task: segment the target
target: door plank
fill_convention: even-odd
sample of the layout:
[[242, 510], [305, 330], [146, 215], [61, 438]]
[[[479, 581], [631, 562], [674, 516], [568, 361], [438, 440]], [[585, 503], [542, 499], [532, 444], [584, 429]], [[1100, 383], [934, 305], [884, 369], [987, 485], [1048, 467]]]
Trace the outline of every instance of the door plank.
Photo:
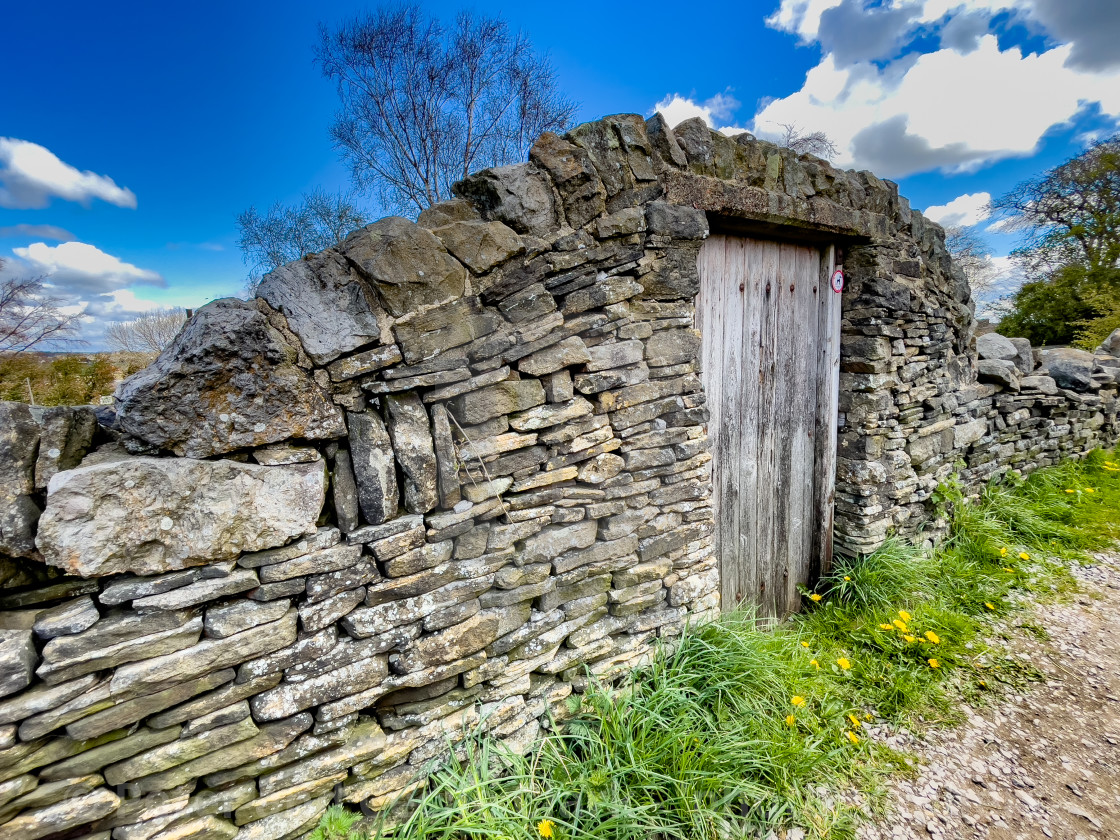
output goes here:
[[763, 250], [757, 241], [743, 239], [742, 250], [744, 263], [743, 324], [742, 394], [740, 402], [741, 423], [740, 434], [740, 461], [737, 467], [740, 485], [740, 544], [739, 555], [742, 568], [740, 576], [742, 596], [751, 604], [756, 604], [764, 572], [760, 536], [764, 531], [757, 504], [759, 492], [759, 450], [758, 419], [760, 406], [762, 305], [766, 280]]
[[829, 281], [836, 266], [835, 247], [831, 246], [824, 251], [820, 264], [820, 279], [821, 295], [818, 304], [817, 368], [816, 375], [819, 391], [816, 409], [816, 422], [814, 472], [814, 517], [816, 525], [808, 579], [812, 581], [830, 570], [833, 556], [833, 532], [840, 359], [840, 334], [842, 295], [832, 291]]
[[827, 288], [827, 254], [806, 246], [714, 235], [702, 247], [697, 261], [701, 280], [694, 322], [701, 331], [700, 373], [711, 415], [708, 432], [713, 458], [713, 509], [723, 608], [733, 609], [741, 599], [754, 604], [761, 616], [779, 616], [799, 608], [798, 585], [819, 572], [824, 544], [831, 544], [831, 512], [833, 485], [838, 359], [839, 302]]

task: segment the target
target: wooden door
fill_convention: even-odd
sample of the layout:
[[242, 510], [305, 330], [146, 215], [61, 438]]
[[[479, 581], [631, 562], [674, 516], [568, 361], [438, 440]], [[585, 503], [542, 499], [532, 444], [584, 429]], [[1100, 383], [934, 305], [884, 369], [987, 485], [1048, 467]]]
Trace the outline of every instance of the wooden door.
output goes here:
[[701, 374], [711, 415], [708, 434], [713, 458], [714, 509], [723, 609], [730, 610], [741, 602], [755, 603], [761, 615], [778, 616], [797, 610], [801, 600], [796, 588], [827, 569], [831, 559], [839, 360], [840, 295], [829, 284], [835, 250], [714, 234], [704, 244], [697, 259], [701, 284], [695, 315], [701, 335]]

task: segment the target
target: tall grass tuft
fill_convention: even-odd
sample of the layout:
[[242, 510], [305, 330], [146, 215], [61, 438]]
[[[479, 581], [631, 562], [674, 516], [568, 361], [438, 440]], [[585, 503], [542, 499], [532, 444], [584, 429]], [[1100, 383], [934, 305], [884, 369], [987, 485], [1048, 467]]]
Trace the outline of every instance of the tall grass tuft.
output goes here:
[[1120, 532], [1120, 467], [1110, 454], [1095, 453], [1087, 458], [993, 485], [970, 501], [952, 481], [941, 490], [953, 523], [949, 537], [933, 550], [892, 538], [868, 558], [838, 558], [832, 573], [817, 584], [820, 602], [773, 629], [747, 612], [732, 613], [705, 627], [689, 629], [621, 689], [597, 685], [571, 700], [579, 706], [565, 728], [541, 739], [530, 754], [520, 757], [481, 735], [466, 744], [466, 759], [437, 768], [403, 824], [381, 826], [382, 834], [406, 840], [425, 838], [609, 838], [613, 840], [714, 840], [798, 824], [816, 838], [852, 838], [859, 814], [831, 792], [854, 786], [874, 795], [884, 774], [908, 769], [908, 759], [872, 741], [865, 728], [871, 724], [952, 720], [961, 696], [980, 701], [1003, 682], [1017, 684], [1034, 676], [1030, 666], [1003, 656], [983, 642], [989, 621], [1012, 610], [1029, 593], [1048, 595], [1073, 587], [1068, 561], [1113, 545]]

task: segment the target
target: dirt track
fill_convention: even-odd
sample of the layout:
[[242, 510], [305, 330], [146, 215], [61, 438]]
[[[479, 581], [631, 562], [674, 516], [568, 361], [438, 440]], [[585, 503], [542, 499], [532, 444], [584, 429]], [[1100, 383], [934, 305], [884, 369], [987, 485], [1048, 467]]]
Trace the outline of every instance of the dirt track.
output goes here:
[[968, 721], [956, 730], [932, 729], [918, 738], [897, 734], [892, 741], [922, 760], [920, 777], [892, 782], [893, 808], [888, 817], [859, 829], [859, 840], [902, 840], [906, 838], [990, 838], [994, 840], [1120, 838], [1120, 556], [1101, 556], [1100, 564], [1075, 571], [1084, 590], [1069, 603], [1044, 605], [1014, 619], [1014, 624], [1044, 629], [1046, 633], [1017, 630], [1011, 643], [1016, 656], [1025, 658], [1045, 675], [1046, 679], [980, 710], [968, 710]]

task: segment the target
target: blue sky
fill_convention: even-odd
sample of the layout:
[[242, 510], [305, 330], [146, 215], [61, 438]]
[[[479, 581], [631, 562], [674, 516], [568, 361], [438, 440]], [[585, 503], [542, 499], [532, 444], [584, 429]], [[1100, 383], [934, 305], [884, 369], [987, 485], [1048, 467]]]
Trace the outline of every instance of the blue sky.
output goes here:
[[[10, 272], [45, 274], [55, 293], [90, 313], [84, 332], [96, 348], [103, 325], [161, 305], [193, 306], [242, 291], [246, 271], [237, 250], [235, 215], [247, 207], [294, 200], [316, 186], [343, 188], [348, 179], [327, 134], [337, 97], [311, 60], [318, 25], [334, 26], [373, 4], [353, 2], [230, 2], [221, 3], [73, 2], [7, 4], [0, 107], [0, 253]], [[686, 3], [567, 4], [476, 2], [472, 10], [500, 14], [552, 57], [561, 90], [580, 103], [580, 121], [612, 113], [665, 111], [671, 122], [702, 114], [715, 128], [746, 129], [763, 136], [784, 122], [826, 131], [843, 149], [837, 162], [896, 179], [914, 205], [947, 222], [975, 223], [998, 257], [1015, 245], [1012, 236], [990, 231], [979, 210], [986, 198], [1077, 153], [1092, 138], [1114, 133], [1120, 113], [1120, 3], [1115, 0], [799, 0], [707, 2], [692, 16]], [[450, 19], [463, 3], [423, 3], [434, 16]]]

